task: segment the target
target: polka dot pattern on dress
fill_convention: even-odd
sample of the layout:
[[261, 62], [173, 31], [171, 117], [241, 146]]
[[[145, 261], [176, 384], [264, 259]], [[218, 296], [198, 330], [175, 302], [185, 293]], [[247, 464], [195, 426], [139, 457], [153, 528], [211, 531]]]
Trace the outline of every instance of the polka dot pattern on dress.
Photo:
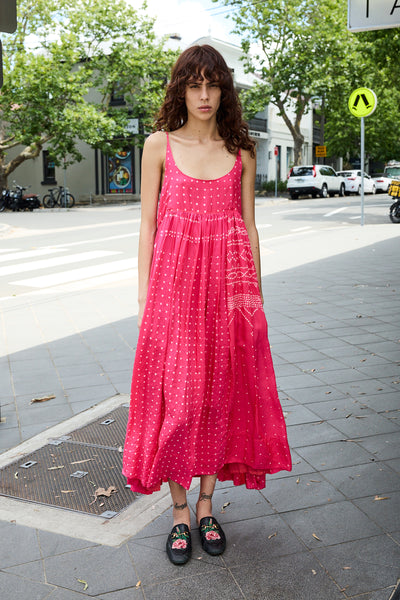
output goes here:
[[235, 485], [245, 484], [248, 488], [259, 489], [265, 487], [265, 474], [292, 469], [283, 413], [278, 397], [264, 314], [249, 239], [241, 214], [241, 178], [242, 166], [240, 150], [231, 172], [215, 180], [199, 180], [183, 174], [175, 164], [168, 139], [164, 180], [158, 207], [157, 230], [147, 299], [137, 346], [133, 372], [130, 410], [124, 451], [123, 472], [134, 491], [149, 495], [170, 479], [189, 489], [192, 477], [217, 473], [220, 480], [232, 480]]

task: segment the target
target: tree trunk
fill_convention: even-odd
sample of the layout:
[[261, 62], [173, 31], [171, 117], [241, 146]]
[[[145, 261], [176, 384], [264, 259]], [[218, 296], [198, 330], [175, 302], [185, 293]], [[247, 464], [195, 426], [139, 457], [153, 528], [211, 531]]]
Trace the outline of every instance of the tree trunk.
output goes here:
[[305, 110], [308, 100], [305, 98], [298, 108], [296, 114], [296, 118], [293, 124], [285, 110], [285, 104], [279, 99], [274, 102], [279, 109], [280, 113], [292, 136], [294, 144], [294, 166], [300, 165], [302, 161], [302, 150], [304, 142], [304, 137], [302, 133], [300, 128], [301, 120]]
[[7, 188], [7, 176], [3, 160], [5, 160], [0, 155], [0, 194], [2, 190]]

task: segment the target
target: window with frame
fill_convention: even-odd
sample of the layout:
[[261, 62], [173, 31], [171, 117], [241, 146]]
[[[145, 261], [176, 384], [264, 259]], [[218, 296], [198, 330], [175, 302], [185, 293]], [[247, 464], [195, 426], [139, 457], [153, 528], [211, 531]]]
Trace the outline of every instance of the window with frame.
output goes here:
[[43, 179], [42, 184], [56, 184], [55, 169], [55, 164], [54, 160], [50, 156], [48, 150], [42, 150], [43, 168]]

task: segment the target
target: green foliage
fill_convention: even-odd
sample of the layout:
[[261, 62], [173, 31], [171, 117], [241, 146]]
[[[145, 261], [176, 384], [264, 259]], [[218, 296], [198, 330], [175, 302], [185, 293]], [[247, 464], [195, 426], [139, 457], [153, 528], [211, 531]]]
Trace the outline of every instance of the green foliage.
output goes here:
[[255, 112], [262, 110], [268, 101], [275, 105], [292, 135], [294, 142], [294, 160], [297, 165], [301, 159], [301, 149], [304, 139], [301, 129], [302, 118], [310, 108], [310, 101], [315, 97], [327, 96], [331, 90], [346, 80], [346, 68], [343, 72], [343, 65], [349, 62], [350, 35], [346, 28], [346, 0], [267, 0], [263, 2], [253, 2], [249, 0], [223, 0], [224, 4], [234, 7], [231, 16], [235, 23], [235, 32], [241, 36], [246, 71], [253, 73], [260, 79], [260, 83], [243, 95], [246, 116], [254, 116]]
[[[262, 189], [270, 193], [275, 192], [275, 180], [268, 180], [270, 181], [263, 182], [262, 185]], [[277, 191], [282, 193], [287, 191], [287, 181], [283, 181], [281, 180], [277, 182]]]
[[[45, 143], [56, 163], [66, 158], [69, 163], [83, 159], [76, 146], [78, 138], [106, 152], [112, 152], [121, 147], [128, 138], [126, 127], [128, 119], [139, 118], [143, 128], [150, 125], [162, 101], [164, 87], [177, 54], [164, 49], [164, 41], [157, 41], [153, 29], [153, 21], [145, 15], [146, 4], [139, 10], [135, 10], [123, 0], [19, 0], [18, 5], [18, 28], [15, 34], [4, 36], [4, 84], [0, 94], [0, 183], [23, 161], [38, 156]], [[115, 88], [127, 101], [123, 107], [113, 107], [111, 101]], [[6, 162], [9, 149], [22, 145], [23, 149], [16, 158]], [[142, 135], [135, 138], [134, 143], [143, 143]]]

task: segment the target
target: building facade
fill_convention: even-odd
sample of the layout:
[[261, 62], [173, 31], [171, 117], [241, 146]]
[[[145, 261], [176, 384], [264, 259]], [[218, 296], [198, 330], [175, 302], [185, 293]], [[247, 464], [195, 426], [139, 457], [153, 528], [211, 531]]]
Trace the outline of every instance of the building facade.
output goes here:
[[[80, 141], [78, 147], [84, 158], [81, 162], [70, 165], [65, 168], [56, 166], [51, 162], [46, 147], [37, 159], [25, 161], [10, 177], [22, 185], [29, 185], [33, 191], [43, 197], [47, 193], [49, 188], [59, 185], [66, 186], [78, 201], [85, 202], [102, 199], [106, 202], [113, 200], [140, 200], [140, 173], [141, 149], [133, 144], [139, 125], [137, 120], [133, 119], [128, 126], [132, 136], [132, 143], [113, 156], [108, 156]], [[293, 162], [293, 140], [289, 130], [273, 105], [269, 105], [249, 121], [250, 133], [257, 143], [257, 187], [261, 187], [262, 181], [285, 180]], [[193, 44], [209, 44], [216, 48], [224, 57], [233, 74], [235, 85], [238, 90], [251, 88], [256, 80], [253, 75], [245, 73], [243, 63], [240, 59], [242, 52], [241, 47], [210, 37], [202, 37]], [[303, 150], [303, 163], [313, 163], [313, 120], [311, 111], [302, 118], [302, 131], [305, 140]], [[124, 104], [124, 97], [113, 97], [112, 101], [115, 106]], [[90, 93], [95, 100], [96, 91]]]

